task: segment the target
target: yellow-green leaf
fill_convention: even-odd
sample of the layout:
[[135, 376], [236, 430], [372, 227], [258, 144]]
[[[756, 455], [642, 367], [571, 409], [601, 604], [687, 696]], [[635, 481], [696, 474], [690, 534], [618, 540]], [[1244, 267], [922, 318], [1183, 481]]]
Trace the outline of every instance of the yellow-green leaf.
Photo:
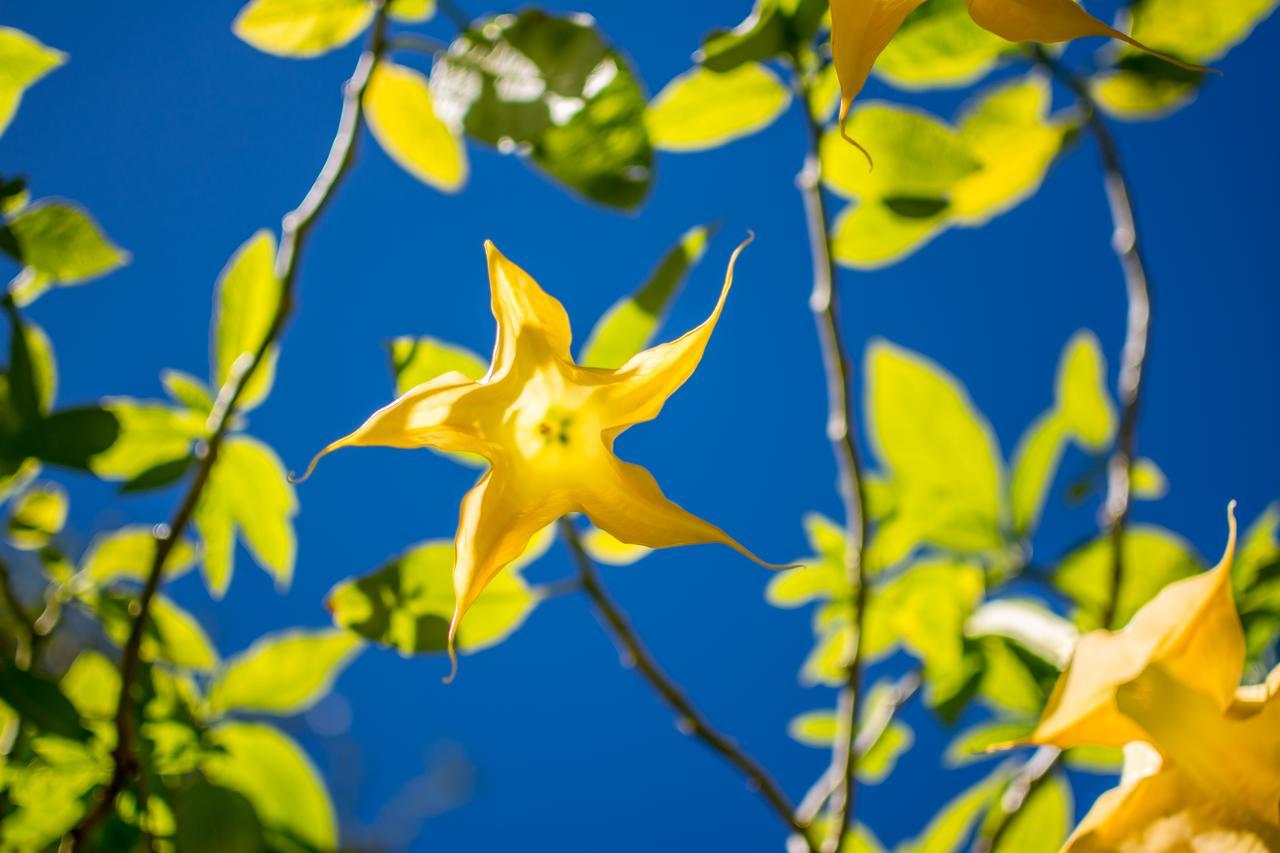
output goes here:
[[911, 728], [901, 721], [895, 720], [887, 727], [859, 760], [857, 768], [859, 781], [868, 784], [880, 784], [891, 774], [899, 757], [911, 747], [914, 742], [914, 734]]
[[1135, 54], [1126, 57], [1114, 67], [1095, 74], [1089, 81], [1091, 94], [1104, 112], [1111, 116], [1130, 121], [1159, 119], [1185, 106], [1194, 99], [1203, 75], [1178, 68], [1158, 58], [1143, 54]]
[[55, 199], [42, 199], [10, 218], [8, 225], [22, 262], [29, 271], [30, 281], [24, 285], [19, 304], [30, 303], [48, 284], [77, 285], [101, 276], [129, 262], [129, 255], [112, 242], [88, 213], [71, 203]]
[[276, 55], [301, 58], [316, 56], [348, 43], [367, 27], [374, 14], [374, 3], [370, 0], [253, 0], [240, 11], [233, 24], [233, 30], [238, 37], [262, 51]]
[[597, 562], [612, 565], [629, 565], [636, 562], [651, 553], [652, 549], [643, 546], [625, 543], [599, 528], [591, 527], [580, 537], [583, 547], [590, 557]]
[[124, 398], [108, 398], [103, 401], [104, 407], [117, 421], [118, 431], [115, 441], [104, 451], [93, 456], [89, 464], [94, 473], [105, 479], [131, 479], [155, 467], [188, 456], [194, 440], [202, 436], [204, 431], [204, 418], [188, 411], [172, 408], [168, 404]]
[[962, 731], [951, 740], [943, 759], [944, 764], [950, 767], [962, 766], [985, 759], [997, 757], [998, 753], [992, 751], [994, 747], [1019, 741], [1024, 739], [1034, 730], [1034, 720], [991, 720], [976, 725]]
[[1168, 482], [1162, 470], [1153, 460], [1146, 458], [1141, 458], [1135, 461], [1131, 475], [1131, 488], [1134, 499], [1156, 500], [1164, 497], [1168, 491]]
[[969, 15], [966, 0], [929, 0], [909, 15], [878, 59], [874, 69], [877, 76], [904, 90], [962, 86], [976, 82], [994, 68], [1001, 54], [1010, 49], [1009, 43], [977, 26]]
[[1056, 853], [1060, 848], [1074, 822], [1074, 807], [1070, 785], [1061, 773], [1054, 773], [1046, 782], [1036, 787], [1028, 796], [1022, 807], [1010, 820], [992, 853]]
[[836, 735], [838, 727], [835, 712], [828, 709], [807, 712], [796, 716], [788, 724], [787, 730], [790, 737], [803, 745], [829, 749]]
[[[276, 241], [273, 235], [265, 229], [259, 231], [240, 246], [221, 272], [216, 287], [216, 308], [213, 331], [212, 360], [212, 378], [214, 387], [220, 389], [228, 383], [238, 362], [243, 365], [257, 353], [267, 336], [280, 305], [281, 285], [275, 274]], [[261, 403], [269, 392], [274, 378], [276, 350], [272, 347], [240, 396], [237, 407], [243, 412]]]
[[212, 409], [214, 402], [211, 390], [198, 378], [182, 371], [168, 369], [161, 372], [161, 380], [166, 392], [174, 402], [178, 403], [201, 415], [208, 415]]
[[[195, 618], [163, 595], [157, 595], [152, 601], [148, 629], [143, 639], [141, 653], [144, 660], [163, 660], [181, 668], [205, 672], [217, 666], [218, 655], [203, 629]], [[104, 627], [111, 640], [118, 645], [124, 645], [132, 626], [131, 600], [114, 595], [103, 594], [89, 599], [96, 602], [97, 609], [103, 619]]]
[[981, 812], [997, 799], [1005, 783], [1005, 775], [998, 770], [990, 776], [955, 797], [936, 814], [925, 828], [921, 835], [899, 846], [896, 853], [952, 853], [959, 850]]
[[1152, 48], [1171, 53], [1188, 62], [1202, 64], [1213, 62], [1247, 37], [1259, 23], [1271, 14], [1277, 6], [1277, 0], [1233, 0], [1229, 3], [1207, 4], [1190, 0], [1137, 0], [1132, 7], [1132, 36]]
[[[1122, 627], [1138, 608], [1169, 583], [1200, 571], [1200, 562], [1186, 542], [1169, 531], [1154, 526], [1134, 526], [1126, 533], [1123, 550], [1124, 568], [1119, 597], [1115, 612], [1115, 627]], [[1102, 536], [1074, 551], [1061, 562], [1053, 577], [1054, 584], [1076, 602], [1080, 609], [1076, 616], [1077, 625], [1086, 630], [1101, 627], [1099, 620], [1112, 593], [1112, 548], [1109, 536]]]
[[931, 216], [907, 217], [899, 215], [878, 200], [858, 201], [846, 208], [838, 217], [833, 230], [832, 249], [835, 260], [842, 265], [862, 270], [874, 270], [896, 262], [927, 243], [946, 227], [945, 206]]
[[790, 93], [773, 72], [760, 63], [746, 63], [728, 71], [718, 72], [697, 66], [672, 80], [655, 97], [646, 109], [645, 122], [654, 148], [673, 151], [692, 151], [713, 148], [757, 132], [770, 125], [790, 105]]
[[120, 678], [116, 666], [102, 654], [89, 648], [80, 652], [63, 676], [60, 684], [64, 693], [83, 717], [92, 720], [113, 720], [116, 712], [120, 688]]
[[66, 54], [46, 46], [27, 34], [9, 27], [0, 27], [0, 136], [4, 133], [16, 112], [25, 91], [45, 75], [65, 62]]
[[677, 244], [668, 251], [643, 285], [635, 292], [614, 303], [594, 326], [580, 355], [579, 363], [587, 367], [619, 368], [631, 357], [642, 350], [651, 342], [690, 269], [703, 257], [713, 226], [696, 226], [683, 234]]
[[1037, 523], [1066, 445], [1067, 431], [1063, 419], [1055, 409], [1040, 416], [1024, 433], [1013, 456], [1010, 483], [1010, 498], [1013, 524], [1017, 535], [1027, 535]]
[[434, 379], [447, 372], [456, 371], [473, 380], [481, 379], [488, 369], [487, 361], [469, 350], [428, 337], [401, 337], [393, 340], [388, 347], [396, 382], [396, 395], [401, 396], [416, 386]]
[[330, 692], [337, 677], [361, 649], [361, 641], [355, 635], [343, 630], [323, 629], [287, 631], [259, 638], [247, 651], [228, 660], [210, 688], [210, 704], [217, 712], [240, 711], [284, 716], [298, 714], [308, 709]]
[[53, 483], [43, 483], [27, 489], [11, 509], [7, 529], [7, 539], [10, 545], [21, 550], [37, 550], [48, 544], [54, 535], [61, 531], [66, 521], [68, 502], [65, 489]]
[[[81, 561], [79, 575], [93, 586], [100, 587], [117, 580], [145, 581], [155, 554], [156, 541], [154, 529], [143, 525], [132, 525], [95, 537]], [[165, 578], [171, 580], [184, 574], [193, 567], [196, 557], [195, 549], [188, 540], [182, 539], [175, 543], [166, 559]]]
[[1075, 334], [1065, 347], [1059, 366], [1056, 384], [1057, 411], [1074, 439], [1087, 448], [1095, 451], [1106, 450], [1114, 434], [1116, 417], [1113, 404], [1107, 390], [1106, 363], [1099, 343], [1091, 332], [1081, 331]]
[[338, 848], [337, 824], [333, 806], [320, 774], [302, 749], [285, 735], [274, 728], [259, 723], [227, 722], [213, 728], [209, 738], [219, 751], [209, 753], [202, 769], [211, 781], [241, 793], [251, 802], [258, 817], [268, 832], [280, 836], [271, 849], [291, 849], [300, 843], [311, 849], [333, 850]]
[[375, 68], [363, 100], [366, 120], [375, 138], [393, 160], [412, 175], [428, 185], [446, 192], [457, 192], [465, 183], [469, 172], [465, 145], [460, 133], [436, 115], [427, 78], [413, 69], [385, 62]]
[[390, 0], [388, 7], [388, 14], [392, 18], [405, 23], [421, 23], [427, 21], [434, 15], [436, 8], [436, 0]]

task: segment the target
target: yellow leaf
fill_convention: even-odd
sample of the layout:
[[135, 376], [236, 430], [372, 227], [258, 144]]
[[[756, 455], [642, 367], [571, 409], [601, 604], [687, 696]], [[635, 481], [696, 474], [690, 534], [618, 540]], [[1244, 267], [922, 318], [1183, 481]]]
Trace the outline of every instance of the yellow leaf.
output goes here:
[[791, 99], [789, 91], [767, 67], [759, 63], [746, 63], [732, 70], [720, 73], [698, 66], [674, 79], [655, 97], [646, 110], [645, 121], [653, 147], [674, 151], [692, 151], [713, 148], [754, 133], [768, 126], [787, 108]]
[[238, 37], [262, 51], [276, 55], [300, 58], [316, 56], [348, 43], [366, 28], [374, 15], [374, 3], [370, 0], [253, 0], [240, 11], [233, 24], [233, 30]]
[[0, 136], [4, 133], [16, 112], [24, 92], [47, 73], [63, 64], [68, 57], [62, 52], [49, 48], [25, 33], [14, 28], [0, 27]]
[[427, 79], [415, 70], [385, 62], [375, 68], [363, 100], [367, 123], [375, 138], [393, 160], [412, 175], [428, 185], [446, 192], [457, 192], [465, 183], [469, 172], [465, 145], [460, 136], [435, 113]]

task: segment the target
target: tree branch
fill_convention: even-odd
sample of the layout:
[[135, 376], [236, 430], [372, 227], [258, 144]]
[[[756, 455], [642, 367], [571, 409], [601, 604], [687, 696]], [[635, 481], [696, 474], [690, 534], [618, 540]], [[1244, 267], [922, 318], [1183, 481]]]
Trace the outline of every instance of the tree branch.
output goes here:
[[592, 602], [599, 616], [620, 650], [624, 665], [636, 668], [671, 709], [678, 715], [677, 728], [683, 733], [699, 739], [741, 772], [749, 784], [774, 811], [792, 832], [805, 839], [808, 851], [816, 850], [805, 825], [797, 820], [794, 808], [778, 783], [758, 761], [734, 741], [714, 727], [677, 684], [661, 668], [635, 632], [626, 615], [605, 589], [594, 564], [584, 549], [578, 531], [567, 516], [559, 521], [560, 533], [577, 566], [582, 590]]
[[848, 664], [846, 686], [840, 691], [837, 710], [837, 729], [831, 766], [840, 781], [831, 797], [831, 812], [835, 815], [823, 847], [829, 853], [840, 849], [855, 811], [858, 752], [853, 747], [860, 705], [863, 662], [861, 637], [867, 594], [864, 572], [865, 547], [868, 533], [863, 473], [853, 425], [857, 422], [851, 401], [852, 372], [839, 321], [835, 263], [832, 256], [828, 220], [820, 184], [821, 168], [818, 152], [822, 130], [810, 107], [810, 88], [797, 63], [791, 80], [808, 130], [808, 151], [797, 184], [803, 196], [811, 247], [813, 278], [810, 305], [817, 327], [827, 385], [828, 406], [827, 435], [836, 458], [845, 520], [845, 568], [853, 594], [850, 615], [855, 641], [852, 659]]
[[122, 651], [120, 667], [121, 687], [115, 719], [117, 739], [112, 777], [71, 834], [71, 850], [84, 850], [94, 832], [113, 809], [116, 798], [138, 773], [134, 726], [136, 680], [141, 660], [141, 646], [149, 621], [151, 605], [163, 582], [163, 568], [175, 544], [181, 540], [201, 499], [221, 447], [236, 416], [237, 405], [245, 389], [281, 336], [293, 309], [299, 256], [314, 222], [323, 211], [352, 164], [362, 116], [362, 98], [375, 67], [385, 48], [386, 5], [380, 2], [370, 31], [369, 42], [343, 92], [343, 102], [338, 129], [323, 167], [300, 205], [283, 217], [281, 239], [275, 260], [275, 272], [281, 287], [280, 302], [266, 335], [251, 357], [240, 357], [210, 414], [211, 434], [200, 450], [199, 465], [163, 534], [157, 536], [155, 550], [142, 591], [137, 599], [130, 631]]

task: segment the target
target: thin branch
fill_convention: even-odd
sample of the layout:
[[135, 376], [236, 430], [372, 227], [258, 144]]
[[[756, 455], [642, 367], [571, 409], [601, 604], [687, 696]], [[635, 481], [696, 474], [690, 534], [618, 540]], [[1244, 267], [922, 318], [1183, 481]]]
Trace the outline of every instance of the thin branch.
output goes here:
[[818, 154], [822, 128], [810, 109], [810, 86], [796, 63], [792, 84], [807, 126], [809, 143], [803, 169], [796, 181], [803, 196], [812, 254], [813, 280], [810, 303], [817, 327], [827, 385], [828, 406], [827, 435], [836, 458], [845, 520], [845, 569], [853, 592], [850, 616], [856, 644], [847, 671], [846, 685], [839, 694], [837, 713], [837, 733], [833, 747], [832, 766], [840, 782], [831, 797], [831, 812], [835, 815], [823, 847], [828, 851], [840, 850], [856, 807], [857, 752], [853, 747], [860, 705], [863, 662], [861, 636], [867, 597], [864, 569], [868, 525], [863, 475], [854, 427], [855, 415], [851, 398], [852, 372], [838, 317], [836, 275], [825, 203], [820, 184], [821, 166]]
[[71, 834], [71, 850], [84, 850], [97, 827], [113, 810], [116, 798], [139, 772], [135, 741], [135, 692], [142, 642], [149, 623], [151, 605], [162, 583], [165, 563], [176, 543], [181, 540], [192, 519], [211, 474], [220, 449], [236, 416], [238, 403], [246, 387], [281, 336], [293, 309], [299, 256], [316, 218], [321, 214], [352, 165], [362, 114], [362, 99], [373, 70], [385, 49], [386, 6], [380, 2], [370, 32], [368, 47], [361, 56], [352, 77], [345, 83], [339, 126], [324, 165], [300, 205], [283, 217], [281, 239], [274, 266], [281, 289], [280, 302], [265, 337], [253, 355], [239, 359], [210, 416], [211, 433], [201, 450], [200, 463], [164, 533], [156, 537], [155, 552], [142, 590], [135, 604], [133, 621], [120, 659], [121, 688], [115, 719], [117, 744], [113, 752], [114, 768], [109, 782]]
[[805, 826], [796, 819], [794, 807], [780, 786], [762, 765], [741, 746], [713, 726], [699, 709], [695, 707], [682, 688], [661, 668], [635, 632], [626, 615], [605, 589], [595, 566], [583, 547], [577, 530], [569, 518], [561, 518], [559, 525], [560, 533], [573, 558], [579, 573], [582, 590], [592, 602], [599, 616], [620, 650], [625, 666], [634, 666], [678, 717], [677, 727], [682, 733], [698, 738], [741, 772], [751, 786], [777, 814], [790, 830], [806, 840], [808, 851], [816, 850]]

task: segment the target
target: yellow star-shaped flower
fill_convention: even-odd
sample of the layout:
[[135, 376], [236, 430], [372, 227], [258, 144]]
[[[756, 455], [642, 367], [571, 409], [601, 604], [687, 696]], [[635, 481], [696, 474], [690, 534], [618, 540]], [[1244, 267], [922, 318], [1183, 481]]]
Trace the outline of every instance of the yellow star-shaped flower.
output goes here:
[[491, 467], [463, 499], [455, 542], [455, 609], [449, 633], [450, 654], [456, 672], [453, 644], [461, 618], [491, 580], [523, 551], [535, 533], [567, 513], [585, 513], [597, 527], [623, 542], [654, 548], [700, 543], [721, 543], [772, 569], [719, 528], [691, 514], [666, 498], [649, 471], [615, 457], [613, 443], [629, 427], [656, 418], [668, 398], [694, 373], [725, 304], [741, 244], [731, 257], [719, 299], [708, 320], [675, 340], [641, 351], [616, 370], [578, 366], [570, 355], [571, 327], [564, 307], [523, 270], [486, 242], [493, 314], [497, 321], [497, 338], [488, 374], [476, 382], [454, 371], [418, 386], [371, 416], [358, 430], [326, 447], [311, 463], [308, 474], [323, 455], [345, 446], [426, 447], [481, 455]]
[[1030, 741], [1066, 748], [1088, 744], [1126, 748], [1125, 775], [1119, 787], [1101, 796], [1065, 845], [1067, 851], [1216, 850], [1263, 851], [1280, 849], [1280, 667], [1262, 685], [1239, 687], [1245, 652], [1244, 635], [1232, 598], [1231, 569], [1237, 529], [1231, 515], [1229, 544], [1220, 563], [1208, 572], [1171, 584], [1140, 609], [1122, 631], [1094, 631], [1081, 639]]

